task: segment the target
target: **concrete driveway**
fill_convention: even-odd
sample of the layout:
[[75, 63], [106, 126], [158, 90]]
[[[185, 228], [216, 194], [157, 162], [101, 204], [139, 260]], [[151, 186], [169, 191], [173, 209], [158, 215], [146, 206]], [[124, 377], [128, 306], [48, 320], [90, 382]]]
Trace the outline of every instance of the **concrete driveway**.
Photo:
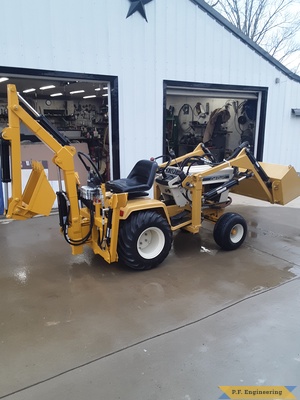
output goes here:
[[[0, 312], [0, 358], [1, 362], [0, 383], [0, 397], [12, 400], [45, 399], [172, 400], [218, 399], [222, 393], [218, 386], [235, 385], [298, 385], [300, 375], [300, 229], [300, 201], [296, 200], [285, 207], [275, 206], [234, 195], [234, 202], [227, 210], [241, 213], [248, 221], [249, 233], [243, 246], [234, 252], [222, 252], [213, 241], [212, 228], [208, 223], [196, 237], [181, 231], [175, 235], [172, 251], [164, 263], [155, 270], [136, 272], [117, 264], [109, 265], [88, 249], [81, 256], [72, 256], [70, 249], [59, 232], [57, 214], [47, 218], [35, 218], [25, 222], [0, 220], [0, 251], [1, 257], [0, 280], [1, 299]], [[296, 388], [294, 394], [300, 396], [300, 389]]]

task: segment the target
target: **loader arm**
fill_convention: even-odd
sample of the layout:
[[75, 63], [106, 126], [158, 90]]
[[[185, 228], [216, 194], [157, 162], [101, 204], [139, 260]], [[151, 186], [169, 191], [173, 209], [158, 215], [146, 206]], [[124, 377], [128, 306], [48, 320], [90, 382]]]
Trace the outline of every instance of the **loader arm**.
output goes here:
[[207, 170], [200, 173], [195, 173], [185, 179], [181, 184], [186, 188], [191, 190], [198, 185], [194, 184], [199, 181], [198, 186], [206, 178], [229, 167], [235, 168], [236, 172], [232, 180], [221, 186], [211, 193], [211, 197], [222, 190], [230, 190], [231, 192], [258, 199], [269, 202], [273, 204], [285, 205], [300, 195], [300, 177], [293, 167], [283, 165], [266, 163], [257, 161], [250, 151], [246, 142], [240, 145], [227, 160], [217, 163], [212, 162], [207, 155], [210, 155], [208, 150], [203, 144], [199, 144], [194, 151], [171, 161], [160, 165], [159, 168], [163, 169], [169, 166], [174, 166], [179, 165], [182, 161], [196, 157], [207, 158], [207, 162], [211, 167]]

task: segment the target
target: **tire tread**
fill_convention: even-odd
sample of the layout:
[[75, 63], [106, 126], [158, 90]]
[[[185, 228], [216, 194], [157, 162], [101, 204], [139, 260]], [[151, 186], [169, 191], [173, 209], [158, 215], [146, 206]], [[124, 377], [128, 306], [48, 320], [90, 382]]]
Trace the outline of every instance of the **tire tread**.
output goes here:
[[[229, 250], [234, 250], [241, 246], [244, 241], [246, 237], [247, 231], [247, 224], [244, 218], [240, 215], [236, 213], [231, 213], [229, 212], [222, 215], [218, 220], [215, 225], [213, 233], [214, 239], [217, 244], [224, 250], [231, 251]], [[239, 242], [233, 243], [230, 238], [230, 234], [232, 227], [236, 224], [240, 224], [244, 227], [244, 232], [243, 236]]]
[[[156, 212], [151, 210], [152, 211], [142, 211], [134, 213], [125, 221], [121, 221], [118, 242], [118, 252], [119, 260], [128, 266], [134, 269], [144, 270], [152, 268], [161, 263], [167, 256], [170, 250], [172, 243], [172, 233], [169, 225], [166, 219]], [[165, 238], [165, 244], [164, 248], [160, 254], [152, 260], [143, 259], [138, 253], [136, 247], [137, 239], [140, 233], [138, 233], [151, 226], [155, 226], [159, 228], [164, 232]]]

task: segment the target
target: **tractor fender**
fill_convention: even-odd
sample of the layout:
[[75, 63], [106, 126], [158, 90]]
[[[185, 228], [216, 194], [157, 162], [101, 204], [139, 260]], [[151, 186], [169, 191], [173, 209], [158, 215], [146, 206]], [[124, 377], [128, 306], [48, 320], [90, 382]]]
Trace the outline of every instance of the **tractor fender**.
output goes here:
[[163, 203], [161, 201], [149, 198], [138, 198], [134, 199], [128, 200], [126, 206], [120, 208], [120, 220], [125, 220], [133, 213], [146, 210], [155, 210], [156, 211], [164, 217], [166, 218], [170, 226], [170, 220], [166, 205]]

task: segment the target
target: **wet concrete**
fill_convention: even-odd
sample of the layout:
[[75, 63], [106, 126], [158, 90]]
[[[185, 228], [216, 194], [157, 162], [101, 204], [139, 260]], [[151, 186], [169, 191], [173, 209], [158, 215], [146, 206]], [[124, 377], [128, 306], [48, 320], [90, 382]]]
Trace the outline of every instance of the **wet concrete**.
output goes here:
[[297, 385], [296, 378], [300, 376], [300, 350], [297, 338], [300, 332], [299, 313], [300, 238], [299, 233], [300, 215], [298, 203], [293, 207], [261, 206], [260, 202], [244, 203], [237, 201], [229, 208], [244, 215], [249, 225], [249, 234], [243, 246], [234, 252], [221, 252], [212, 237], [212, 227], [206, 223], [199, 235], [194, 236], [181, 232], [175, 235], [172, 251], [164, 263], [155, 270], [136, 272], [117, 264], [109, 265], [88, 249], [81, 256], [72, 256], [68, 246], [58, 232], [57, 216], [38, 218], [26, 222], [0, 220], [0, 250], [1, 258], [0, 281], [1, 298], [0, 315], [1, 340], [0, 347], [0, 397], [8, 395], [9, 399], [96, 398], [119, 399], [203, 399], [204, 395], [214, 399], [220, 396], [218, 385], [260, 384]]

